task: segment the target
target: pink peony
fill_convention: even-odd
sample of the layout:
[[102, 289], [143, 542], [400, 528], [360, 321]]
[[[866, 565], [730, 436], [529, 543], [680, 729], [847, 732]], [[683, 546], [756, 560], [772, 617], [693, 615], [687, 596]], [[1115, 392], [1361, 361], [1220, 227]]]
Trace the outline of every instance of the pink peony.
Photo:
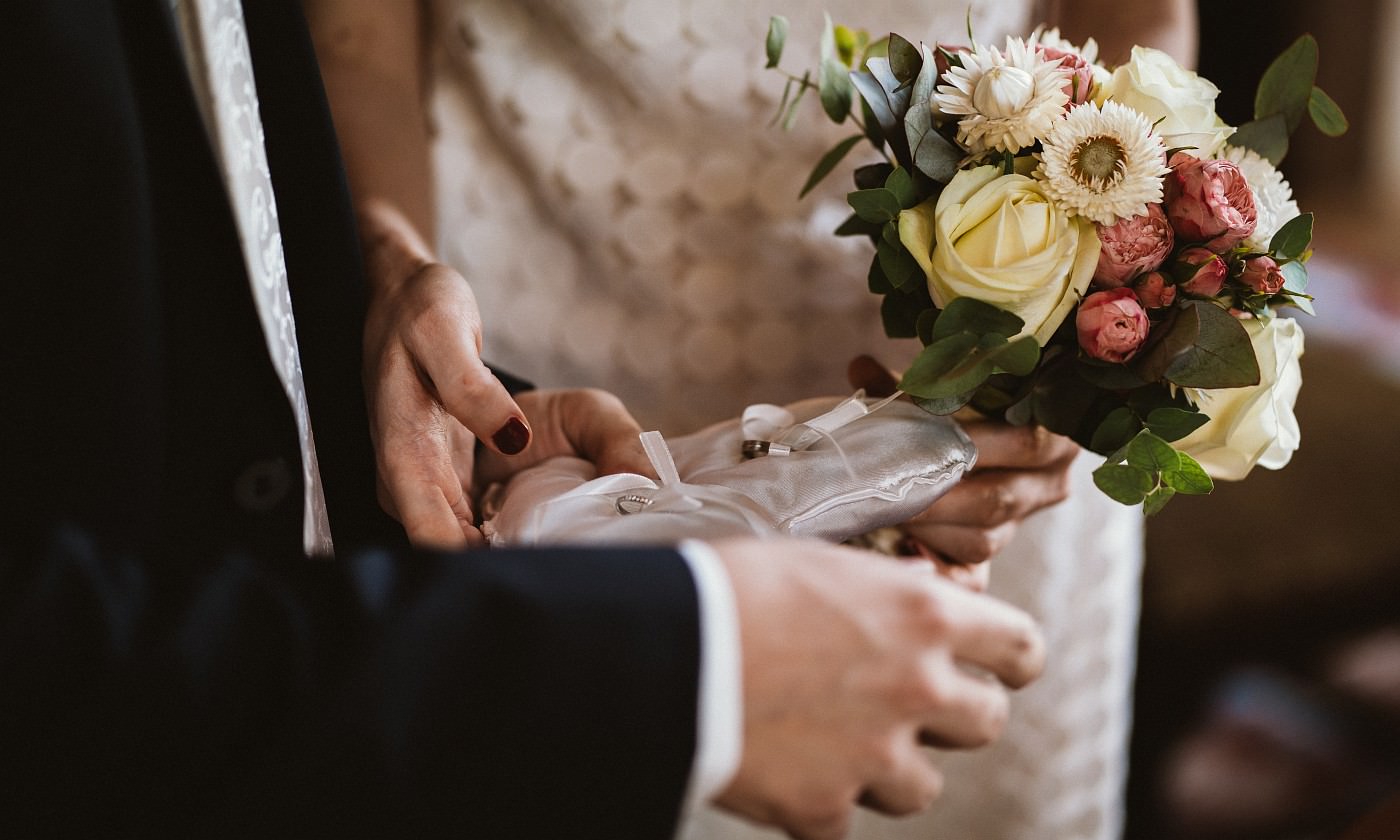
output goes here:
[[1083, 103], [1089, 99], [1094, 76], [1092, 65], [1079, 54], [1044, 45], [1038, 45], [1037, 50], [1045, 61], [1059, 61], [1060, 67], [1070, 74], [1062, 90], [1070, 97], [1065, 109], [1067, 110]]
[[1177, 255], [1173, 273], [1184, 292], [1201, 297], [1213, 297], [1220, 294], [1228, 273], [1228, 267], [1224, 259], [1204, 246], [1194, 246], [1185, 249]]
[[1119, 220], [1110, 226], [1098, 225], [1101, 248], [1094, 280], [1101, 288], [1117, 288], [1123, 286], [1140, 274], [1157, 269], [1170, 253], [1174, 242], [1173, 231], [1160, 204], [1149, 204], [1147, 214]]
[[1230, 250], [1254, 232], [1256, 225], [1256, 211], [1251, 190], [1244, 176], [1235, 164], [1224, 160], [1200, 160], [1184, 152], [1177, 152], [1170, 161], [1172, 172], [1164, 178], [1165, 199], [1167, 214], [1178, 238], [1186, 242], [1204, 242], [1209, 249], [1218, 253]]
[[1138, 278], [1134, 285], [1134, 290], [1142, 306], [1147, 309], [1157, 309], [1169, 306], [1174, 302], [1177, 294], [1176, 286], [1161, 272], [1153, 271]]
[[1284, 285], [1285, 278], [1275, 260], [1268, 256], [1257, 256], [1246, 261], [1244, 270], [1241, 276], [1241, 281], [1256, 291], [1264, 294], [1273, 295], [1281, 291]]
[[1092, 293], [1081, 303], [1076, 318], [1079, 345], [1091, 357], [1110, 362], [1124, 362], [1131, 358], [1147, 338], [1150, 322], [1134, 291], [1126, 287]]

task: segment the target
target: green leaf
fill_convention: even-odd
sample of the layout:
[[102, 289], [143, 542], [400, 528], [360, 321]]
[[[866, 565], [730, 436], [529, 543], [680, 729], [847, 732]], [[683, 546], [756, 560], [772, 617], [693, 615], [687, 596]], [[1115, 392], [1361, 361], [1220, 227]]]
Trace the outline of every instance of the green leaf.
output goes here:
[[843, 140], [827, 152], [817, 163], [800, 192], [799, 199], [803, 197], [825, 178], [851, 150], [859, 142], [863, 139], [863, 135], [857, 134]]
[[934, 325], [941, 313], [935, 308], [930, 308], [921, 313], [916, 323], [916, 332], [921, 341], [925, 346], [932, 342], [932, 336]]
[[897, 34], [891, 33], [888, 39], [888, 57], [891, 70], [897, 79], [902, 83], [912, 82], [918, 75], [922, 67], [923, 59], [919, 50], [910, 42]]
[[898, 199], [891, 191], [882, 188], [855, 191], [847, 194], [847, 201], [860, 218], [869, 222], [884, 223], [896, 219], [900, 213], [901, 207]]
[[864, 135], [878, 151], [885, 147], [885, 137], [877, 117], [868, 102], [862, 97], [860, 101], [864, 123]]
[[1256, 120], [1278, 114], [1284, 115], [1289, 134], [1297, 128], [1308, 108], [1318, 65], [1318, 49], [1316, 40], [1308, 33], [1299, 38], [1277, 58], [1271, 64], [1262, 77], [1255, 97], [1254, 116]]
[[858, 167], [853, 174], [853, 178], [858, 189], [872, 189], [882, 187], [894, 168], [890, 163], [881, 162]]
[[778, 67], [789, 30], [789, 22], [784, 16], [776, 15], [770, 18], [766, 40], [767, 68]]
[[1143, 512], [1145, 516], [1153, 516], [1160, 512], [1172, 498], [1176, 495], [1176, 491], [1170, 487], [1160, 487], [1148, 496], [1144, 503]]
[[1324, 134], [1331, 137], [1339, 137], [1349, 129], [1349, 122], [1340, 108], [1334, 100], [1318, 87], [1313, 86], [1308, 103], [1308, 112], [1315, 126]]
[[1285, 278], [1284, 290], [1296, 294], [1304, 294], [1308, 285], [1308, 272], [1305, 264], [1297, 261], [1292, 261], [1282, 265], [1280, 269]]
[[872, 260], [867, 278], [868, 288], [871, 293], [885, 295], [895, 291], [894, 286], [884, 272], [878, 252]]
[[1201, 412], [1177, 408], [1166, 407], [1153, 410], [1147, 417], [1146, 426], [1149, 431], [1166, 441], [1174, 441], [1185, 437], [1208, 421], [1209, 417]]
[[1298, 295], [1294, 296], [1289, 296], [1287, 305], [1296, 308], [1305, 313], [1312, 316], [1316, 316], [1316, 313], [1312, 297], [1305, 295]]
[[1282, 162], [1289, 148], [1289, 131], [1285, 117], [1281, 114], [1275, 114], [1248, 122], [1241, 126], [1229, 138], [1230, 145], [1251, 149], [1277, 167]]
[[1125, 464], [1107, 464], [1093, 471], [1093, 480], [1097, 487], [1112, 499], [1126, 505], [1136, 505], [1142, 503], [1155, 485], [1153, 476], [1140, 468]]
[[769, 126], [776, 124], [782, 119], [786, 111], [791, 93], [795, 80], [789, 77], [784, 86], [783, 93], [779, 105], [772, 119], [769, 123]]
[[934, 329], [934, 340], [959, 332], [968, 332], [978, 335], [993, 334], [1008, 338], [1019, 333], [1024, 326], [1024, 321], [1016, 315], [974, 298], [962, 297], [953, 300], [945, 307]]
[[891, 133], [899, 126], [884, 88], [871, 72], [859, 71], [849, 73], [850, 82], [861, 96], [864, 103], [874, 115], [881, 131]]
[[1259, 369], [1248, 334], [1236, 318], [1211, 301], [1187, 301], [1172, 310], [1168, 320], [1158, 325], [1145, 348], [1133, 362], [1135, 372], [1149, 382], [1165, 379], [1179, 386], [1206, 388], [1242, 387], [1257, 384], [1259, 380]]
[[910, 297], [897, 291], [885, 296], [881, 306], [881, 316], [886, 335], [891, 338], [912, 338], [916, 336], [916, 326], [919, 315], [922, 310], [914, 306]]
[[1147, 384], [1132, 368], [1125, 364], [1104, 362], [1087, 358], [1078, 360], [1078, 373], [1085, 380], [1101, 388], [1109, 390], [1129, 390], [1142, 387]]
[[1186, 453], [1178, 451], [1180, 463], [1177, 469], [1164, 472], [1162, 478], [1164, 484], [1179, 493], [1191, 495], [1203, 495], [1211, 493], [1214, 487], [1213, 481], [1196, 460]]
[[921, 199], [918, 193], [914, 182], [908, 171], [900, 167], [896, 167], [885, 181], [884, 187], [895, 195], [903, 209], [911, 208], [920, 203]]
[[1309, 212], [1303, 213], [1287, 222], [1275, 233], [1270, 242], [1269, 249], [1277, 258], [1285, 260], [1296, 260], [1306, 252], [1313, 239], [1314, 215]]
[[834, 231], [834, 235], [843, 237], [861, 235], [869, 236], [873, 239], [877, 238], [883, 229], [883, 225], [879, 223], [869, 222], [860, 218], [858, 215], [852, 214]]
[[958, 165], [964, 153], [955, 145], [936, 130], [930, 129], [922, 137], [918, 145], [912, 151], [914, 164], [919, 170], [932, 179], [943, 184], [949, 183], [958, 170]]
[[903, 288], [916, 278], [922, 279], [924, 275], [916, 260], [896, 239], [894, 244], [883, 238], [877, 245], [877, 255], [883, 272], [890, 284], [896, 288]]
[[919, 407], [929, 413], [939, 416], [946, 416], [954, 413], [968, 404], [976, 393], [976, 390], [943, 398], [929, 398], [913, 397], [912, 401]]
[[1127, 444], [1126, 456], [1129, 464], [1154, 473], [1179, 469], [1181, 461], [1178, 452], [1169, 443], [1150, 432], [1142, 431]]
[[823, 109], [831, 120], [838, 124], [843, 123], [849, 115], [852, 102], [852, 84], [846, 68], [838, 59], [825, 59], [821, 62], [818, 90]]
[[935, 341], [927, 345], [904, 372], [899, 388], [915, 396], [938, 396], [931, 390], [939, 379], [961, 361], [978, 345], [978, 336], [968, 333], [958, 333]]
[[836, 25], [833, 30], [837, 58], [847, 67], [853, 66], [856, 53], [860, 46], [856, 32], [843, 25]]
[[941, 183], [948, 183], [956, 172], [958, 163], [962, 157], [962, 152], [933, 128], [929, 102], [937, 81], [936, 63], [926, 46], [921, 49], [923, 64], [910, 92], [909, 104], [904, 119], [906, 137], [914, 166], [930, 178]]
[[1095, 431], [1089, 448], [1095, 452], [1106, 454], [1124, 446], [1142, 429], [1142, 425], [1132, 410], [1126, 407], [1120, 407], [1110, 412], [1099, 425]]
[[789, 104], [787, 112], [782, 119], [782, 127], [784, 131], [789, 131], [793, 127], [798, 111], [798, 106], [811, 86], [810, 71], [805, 71], [796, 93]]

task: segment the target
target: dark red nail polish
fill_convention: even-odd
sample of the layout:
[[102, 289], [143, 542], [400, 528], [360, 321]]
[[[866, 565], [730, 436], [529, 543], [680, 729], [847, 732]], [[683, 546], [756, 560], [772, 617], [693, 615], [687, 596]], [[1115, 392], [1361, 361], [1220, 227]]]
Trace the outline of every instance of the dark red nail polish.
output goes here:
[[530, 439], [530, 431], [519, 417], [512, 417], [504, 426], [493, 435], [492, 440], [498, 450], [502, 453], [508, 455], [515, 455], [524, 450]]

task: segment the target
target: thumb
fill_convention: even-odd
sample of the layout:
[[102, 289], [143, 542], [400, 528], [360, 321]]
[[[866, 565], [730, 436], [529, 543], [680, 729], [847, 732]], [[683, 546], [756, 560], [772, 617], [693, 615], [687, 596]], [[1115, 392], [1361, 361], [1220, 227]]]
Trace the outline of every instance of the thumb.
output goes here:
[[448, 412], [479, 439], [498, 452], [507, 455], [517, 455], [530, 444], [532, 433], [524, 413], [500, 381], [471, 349], [473, 343], [447, 341], [435, 345], [430, 352], [418, 354], [418, 358], [435, 389], [439, 400]]

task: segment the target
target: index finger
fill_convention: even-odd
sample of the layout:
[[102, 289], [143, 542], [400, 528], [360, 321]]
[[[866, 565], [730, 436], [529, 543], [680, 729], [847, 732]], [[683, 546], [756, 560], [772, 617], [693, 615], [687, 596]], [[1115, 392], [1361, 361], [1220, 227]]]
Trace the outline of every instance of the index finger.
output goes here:
[[932, 581], [942, 589], [940, 593], [946, 612], [946, 628], [954, 659], [985, 670], [1011, 688], [1023, 687], [1038, 677], [1044, 667], [1045, 649], [1043, 636], [1032, 618], [1023, 611], [992, 597], [975, 593], [944, 581]]
[[1059, 464], [1073, 458], [1079, 451], [1078, 445], [1068, 438], [1055, 434], [1040, 426], [1014, 426], [1004, 422], [990, 421], [963, 422], [962, 428], [974, 442], [978, 451], [977, 469], [1006, 468], [1039, 469]]

